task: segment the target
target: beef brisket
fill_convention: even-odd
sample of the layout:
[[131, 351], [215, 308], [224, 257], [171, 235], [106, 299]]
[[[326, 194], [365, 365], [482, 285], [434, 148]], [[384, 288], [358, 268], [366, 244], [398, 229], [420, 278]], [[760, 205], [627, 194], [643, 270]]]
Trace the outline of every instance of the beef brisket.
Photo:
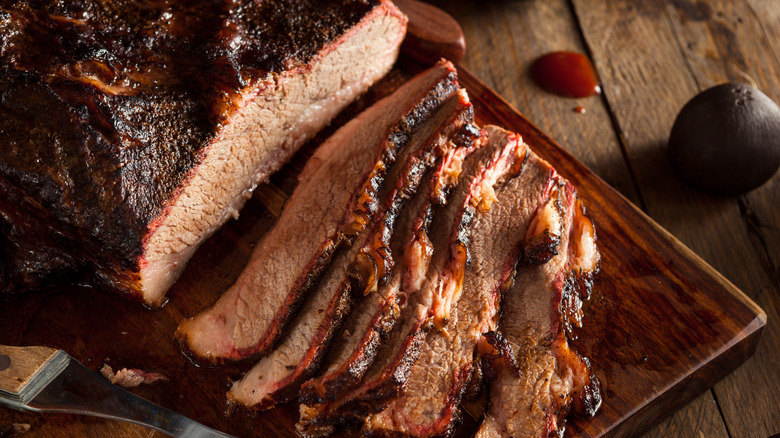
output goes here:
[[[511, 166], [495, 179], [491, 189], [486, 185], [482, 188], [483, 201], [493, 200], [476, 211], [469, 247], [471, 262], [463, 277], [463, 295], [453, 306], [447, 324], [440, 330], [431, 330], [421, 347], [419, 357], [409, 373], [404, 393], [389, 403], [385, 411], [367, 417], [364, 427], [366, 433], [399, 434], [411, 436], [445, 436], [451, 433], [459, 417], [459, 403], [474, 369], [474, 353], [481, 335], [491, 329], [497, 315], [500, 293], [520, 256], [521, 245], [539, 202], [540, 195], [545, 189], [551, 176], [551, 168], [526, 149], [522, 149], [526, 162], [520, 175]], [[487, 127], [491, 147], [505, 149], [522, 143], [519, 137], [495, 127]]]
[[215, 305], [180, 325], [177, 334], [195, 355], [208, 360], [237, 359], [264, 353], [277, 342], [288, 322], [294, 315], [306, 293], [322, 274], [336, 248], [349, 242], [367, 226], [371, 215], [378, 208], [376, 196], [387, 169], [393, 162], [397, 152], [408, 140], [415, 127], [429, 118], [433, 110], [457, 90], [456, 75], [451, 63], [440, 63], [414, 78], [345, 125], [320, 146], [301, 171], [298, 184], [274, 226], [258, 243], [247, 265], [233, 286], [222, 295]]
[[410, 194], [416, 192], [425, 169], [432, 165], [437, 151], [444, 153], [456, 147], [453, 141], [462, 127], [474, 119], [465, 91], [449, 97], [433, 116], [412, 132], [410, 139], [397, 153], [397, 159], [388, 173], [376, 201], [384, 205], [374, 215], [372, 224], [357, 236], [355, 245], [335, 257], [322, 280], [307, 299], [296, 319], [287, 329], [286, 334], [279, 345], [267, 356], [262, 359], [239, 381], [234, 384], [228, 395], [229, 399], [257, 409], [267, 409], [296, 397], [300, 384], [318, 370], [323, 354], [327, 351], [333, 334], [337, 331], [349, 309], [351, 291], [355, 286], [364, 289], [365, 285], [350, 280], [346, 271], [353, 260], [368, 247], [380, 242], [393, 233], [394, 218]]
[[547, 229], [559, 236], [552, 259], [539, 265], [529, 258], [518, 270], [514, 285], [504, 294], [498, 332], [491, 332], [486, 337], [492, 348], [486, 348], [486, 369], [490, 377], [490, 406], [477, 434], [479, 438], [522, 437], [533, 438], [562, 435], [566, 418], [572, 406], [579, 416], [592, 416], [601, 402], [598, 380], [592, 374], [587, 361], [571, 350], [566, 339], [566, 324], [579, 324], [580, 298], [589, 294], [590, 278], [598, 268], [598, 254], [595, 244], [595, 232], [591, 221], [585, 216], [572, 187], [557, 177], [556, 183], [551, 189], [550, 200], [539, 212], [538, 230], [531, 230], [531, 241], [539, 234], [539, 229]]
[[237, 211], [256, 185], [281, 166], [301, 144], [392, 66], [405, 31], [406, 18], [386, 0], [286, 0], [219, 2], [196, 0], [188, 3], [74, 0], [66, 2], [10, 1], [0, 6], [0, 212], [2, 219], [2, 290], [17, 291], [55, 281], [71, 281], [80, 272], [97, 285], [137, 295], [150, 305], [159, 305], [199, 244]]
[[[462, 89], [437, 112], [437, 118], [440, 124], [436, 131], [439, 135], [431, 138], [430, 142], [408, 156], [398, 156], [399, 161], [404, 162], [402, 174], [405, 178], [397, 183], [384, 208], [379, 210], [373, 224], [372, 237], [366, 240], [350, 268], [350, 275], [364, 295], [374, 291], [382, 284], [386, 283], [394, 265], [396, 256], [403, 254], [400, 249], [390, 250], [395, 223], [402, 208], [413, 194], [417, 192], [422, 177], [435, 161], [447, 159], [455, 150], [470, 147], [479, 133], [479, 128], [473, 125], [474, 113], [466, 92]], [[438, 192], [443, 188], [433, 187]]]
[[[325, 362], [327, 369], [322, 375], [306, 383], [301, 389], [301, 401], [309, 404], [322, 403], [360, 381], [372, 362], [379, 344], [389, 335], [406, 301], [405, 295], [401, 290], [401, 280], [406, 273], [409, 262], [404, 262], [405, 248], [409, 245], [416, 230], [429, 215], [431, 203], [439, 198], [439, 193], [442, 189], [440, 181], [452, 169], [452, 155], [461, 156], [457, 151], [470, 148], [479, 131], [472, 123], [473, 115], [465, 95], [461, 93], [453, 104], [463, 107], [459, 109], [443, 107], [441, 111], [449, 111], [447, 123], [450, 132], [441, 136], [437, 150], [445, 156], [439, 158], [437, 168], [430, 169], [409, 202], [401, 208], [397, 200], [404, 197], [399, 195], [379, 220], [380, 229], [374, 231], [375, 239], [368, 239], [374, 246], [378, 240], [383, 244], [382, 259], [391, 261], [378, 263], [373, 261], [381, 258], [374, 255], [380, 250], [361, 248], [355, 264], [368, 264], [368, 268], [359, 268], [361, 272], [371, 271], [370, 275], [361, 275], [354, 282], [364, 293], [367, 285], [365, 278], [374, 284], [379, 276], [375, 267], [382, 265], [391, 267], [392, 275], [387, 283], [378, 288], [377, 293], [358, 299], [354, 310], [348, 317], [337, 344], [331, 350]], [[407, 191], [413, 186], [407, 185], [403, 189]], [[425, 261], [418, 261], [413, 264], [418, 265]], [[392, 235], [389, 242], [385, 241]]]
[[[433, 201], [438, 199], [437, 186], [452, 160], [445, 158], [436, 171], [428, 174], [422, 188], [403, 212], [391, 242], [391, 251], [397, 256], [403, 253], [403, 262], [395, 265], [389, 282], [376, 293], [363, 298], [364, 305], [351, 314], [344, 331], [342, 345], [333, 349], [326, 363], [328, 367], [323, 375], [308, 382], [301, 390], [300, 422], [295, 426], [301, 436], [317, 436], [331, 433], [335, 424], [343, 420], [340, 413], [342, 404], [350, 400], [349, 390], [359, 384], [368, 372], [373, 372], [362, 386], [373, 388], [378, 386], [375, 382], [384, 382], [387, 376], [382, 373], [382, 366], [373, 365], [375, 359], [386, 368], [396, 370], [395, 374], [402, 375], [407, 356], [412, 358], [424, 336], [403, 336], [412, 330], [405, 321], [428, 320], [423, 314], [415, 318], [408, 317], [406, 308], [409, 300], [420, 287], [420, 280], [410, 278], [419, 275], [425, 276], [433, 248], [427, 238], [432, 213]], [[468, 147], [453, 151], [450, 155], [464, 156], [462, 152], [474, 149]], [[398, 355], [398, 360], [389, 364], [394, 353]], [[408, 288], [410, 283], [417, 284], [415, 289]], [[401, 321], [401, 328], [395, 327]], [[410, 248], [420, 248], [417, 252]]]
[[326, 429], [329, 424], [337, 423], [347, 418], [360, 419], [364, 416], [379, 412], [392, 400], [402, 392], [415, 361], [422, 350], [427, 331], [435, 324], [436, 318], [434, 311], [435, 298], [457, 293], [463, 281], [468, 256], [467, 251], [469, 233], [474, 212], [483, 207], [492, 191], [492, 185], [508, 175], [519, 172], [525, 153], [525, 147], [520, 141], [499, 143], [494, 143], [478, 149], [466, 158], [458, 183], [446, 207], [436, 213], [431, 226], [430, 242], [433, 246], [433, 255], [422, 288], [418, 291], [409, 291], [409, 303], [403, 312], [399, 326], [380, 349], [375, 362], [360, 385], [327, 405], [314, 417], [311, 412], [301, 411], [308, 417], [302, 419], [301, 428], [307, 423], [311, 429]]
[[[392, 240], [393, 250], [397, 257], [402, 254], [403, 263], [395, 266], [389, 283], [379, 291], [379, 298], [368, 301], [370, 305], [356, 311], [348, 328], [352, 339], [334, 353], [325, 375], [311, 382], [302, 392], [299, 423], [295, 426], [302, 436], [326, 435], [332, 432], [334, 425], [349, 419], [344, 416], [344, 404], [360, 403], [363, 397], [372, 397], [371, 402], [382, 403], [380, 399], [391, 398], [402, 381], [425, 335], [425, 324], [429, 319], [427, 315], [407, 308], [410, 297], [414, 301], [411, 305], [420, 311], [426, 307], [415, 304], [419, 299], [416, 295], [426, 277], [433, 250], [428, 234], [435, 204], [443, 205], [447, 201], [446, 193], [449, 187], [457, 183], [465, 157], [484, 142], [480, 139], [466, 146], [454, 150], [443, 159], [436, 171], [429, 174], [423, 190], [417, 195], [404, 213]], [[356, 320], [362, 320], [372, 325], [355, 331]], [[443, 245], [449, 241], [446, 231], [438, 234]], [[365, 377], [365, 381], [355, 390], [350, 390]]]

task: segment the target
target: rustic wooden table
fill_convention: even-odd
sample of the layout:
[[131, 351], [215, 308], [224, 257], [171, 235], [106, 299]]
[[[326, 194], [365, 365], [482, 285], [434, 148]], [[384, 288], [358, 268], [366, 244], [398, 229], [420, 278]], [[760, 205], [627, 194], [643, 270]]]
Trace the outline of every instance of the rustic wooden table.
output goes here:
[[[780, 172], [759, 189], [737, 197], [713, 197], [687, 187], [673, 172], [666, 157], [667, 139], [676, 114], [691, 97], [710, 86], [729, 81], [753, 82], [776, 102], [780, 102], [780, 1], [774, 0], [524, 0], [508, 1], [441, 0], [433, 3], [456, 17], [466, 35], [467, 53], [462, 63], [559, 143], [749, 295], [767, 312], [768, 322], [755, 356], [684, 408], [647, 432], [646, 436], [717, 437], [767, 437], [780, 435], [780, 327], [777, 323], [780, 310]], [[531, 82], [527, 68], [536, 57], [554, 50], [574, 50], [590, 55], [601, 80], [602, 95], [583, 99], [560, 98], [545, 92]], [[577, 105], [586, 109], [583, 115], [573, 110]]]

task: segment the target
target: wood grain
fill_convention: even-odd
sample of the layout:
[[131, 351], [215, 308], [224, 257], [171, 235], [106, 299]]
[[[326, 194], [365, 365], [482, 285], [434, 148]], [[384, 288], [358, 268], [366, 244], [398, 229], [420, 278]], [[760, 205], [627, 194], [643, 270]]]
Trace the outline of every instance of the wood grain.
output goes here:
[[[608, 110], [600, 96], [578, 99], [560, 98], [543, 90], [534, 83], [528, 73], [528, 68], [537, 57], [554, 50], [570, 50], [586, 52], [575, 19], [566, 0], [502, 2], [440, 1], [434, 3], [450, 13], [460, 22], [466, 36], [469, 49], [462, 64], [508, 101], [579, 160], [633, 202], [641, 204], [617, 137], [614, 132]], [[579, 114], [573, 110], [578, 106], [585, 108], [585, 114]]]
[[402, 46], [402, 51], [413, 60], [423, 64], [433, 64], [441, 58], [446, 58], [457, 64], [463, 59], [466, 52], [465, 38], [458, 22], [450, 15], [438, 8], [416, 0], [398, 0], [394, 2], [409, 18], [406, 36]]
[[[768, 2], [716, 1], [696, 5], [680, 0], [667, 5], [670, 18], [680, 39], [683, 54], [700, 89], [728, 81], [751, 82], [777, 102], [780, 98], [780, 65], [778, 61], [776, 23], [780, 23], [777, 4], [772, 8]], [[757, 352], [756, 358], [714, 388], [729, 429], [734, 436], [768, 436], [780, 432], [780, 418], [771, 410], [762, 409], [749, 417], [744, 416], [745, 404], [755, 403], [766, 406], [780, 406], [780, 327], [770, 324], [767, 338]], [[766, 185], [737, 199], [741, 218], [740, 224], [749, 234], [751, 248], [758, 259], [757, 270], [763, 271], [762, 284], [754, 286], [754, 298], [765, 307], [773, 320], [777, 320], [780, 288], [778, 261], [780, 250], [780, 230], [770, 224], [780, 224], [777, 201], [780, 188], [780, 177], [776, 176]]]
[[[704, 88], [730, 80], [754, 81], [777, 102], [778, 95], [777, 53], [764, 29], [776, 29], [780, 20], [775, 2], [773, 7], [767, 2], [693, 2], [681, 0], [669, 2], [599, 2], [575, 1], [583, 30], [598, 62], [607, 90], [630, 90], [629, 94], [607, 95], [620, 127], [627, 127], [626, 140], [631, 148], [641, 148], [641, 155], [633, 160], [656, 162], [655, 168], [639, 168], [640, 188], [646, 196], [649, 213], [757, 300], [769, 313], [769, 318], [776, 320], [778, 303], [777, 258], [769, 255], [779, 247], [772, 235], [780, 222], [777, 215], [778, 176], [763, 187], [740, 198], [713, 198], [690, 190], [680, 184], [658, 187], [657, 181], [666, 181], [673, 178], [662, 159], [664, 142], [653, 144], [653, 139], [666, 140], [671, 120], [663, 114], [674, 115], [686, 100]], [[780, 431], [780, 419], [777, 415], [780, 370], [777, 366], [780, 334], [777, 327], [770, 324], [770, 331], [754, 359], [714, 388], [729, 430], [733, 436], [767, 436]], [[619, 51], [613, 38], [652, 54], [639, 58]], [[757, 409], [755, 415], [744, 416], [745, 405], [776, 407], [772, 409]], [[647, 117], [646, 111], [635, 110], [640, 105], [651, 105], [660, 113]], [[685, 85], [686, 91], [668, 90]], [[634, 133], [635, 126], [642, 126], [643, 130]], [[648, 81], [648, 72], [654, 75]]]
[[[711, 197], [689, 188], [673, 173], [666, 156], [666, 142], [674, 117], [686, 101], [698, 92], [692, 73], [686, 68], [665, 9], [660, 2], [606, 1], [576, 0], [576, 9], [606, 89], [619, 92], [604, 91], [625, 141], [629, 159], [643, 194], [649, 214], [738, 285], [748, 291], [758, 290], [762, 274], [759, 269], [745, 270], [743, 266], [735, 267], [733, 261], [748, 256], [746, 265], [760, 266], [751, 249], [746, 231], [741, 224], [739, 207], [735, 199]], [[629, 45], [648, 55], [639, 58], [619, 49], [612, 39], [619, 39], [623, 45]], [[716, 242], [711, 236], [719, 236]]]
[[709, 390], [690, 403], [676, 412], [670, 417], [643, 435], [644, 437], [683, 438], [725, 438], [730, 436], [721, 418], [717, 403]]
[[58, 350], [51, 348], [40, 346], [21, 347], [4, 345], [0, 345], [0, 389], [9, 393], [18, 395], [26, 385], [28, 385], [35, 375], [39, 373], [56, 354]]

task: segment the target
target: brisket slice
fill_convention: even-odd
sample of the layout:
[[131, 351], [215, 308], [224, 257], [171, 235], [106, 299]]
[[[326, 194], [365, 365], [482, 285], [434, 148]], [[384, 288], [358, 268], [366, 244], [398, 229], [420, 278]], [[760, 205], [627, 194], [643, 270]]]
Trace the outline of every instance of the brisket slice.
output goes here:
[[[474, 143], [481, 131], [473, 122], [474, 115], [465, 90], [460, 90], [459, 99], [455, 104], [463, 107], [451, 110], [448, 123], [449, 129], [445, 136], [447, 141], [437, 144], [435, 150], [430, 150], [423, 156], [418, 157], [414, 156], [407, 162], [408, 172], [419, 180], [430, 165], [421, 166], [420, 162], [429, 162], [434, 158], [441, 160], [441, 166], [433, 175], [432, 187], [434, 200], [441, 204], [445, 193], [456, 183], [457, 176], [452, 173], [459, 171], [452, 166], [461, 165], [467, 151], [473, 150]], [[377, 221], [373, 239], [368, 240], [358, 254], [355, 261], [350, 267], [350, 275], [363, 294], [368, 294], [387, 282], [397, 258], [403, 254], [402, 246], [391, 249], [392, 230], [403, 205], [417, 190], [418, 185], [404, 185], [397, 188], [400, 193], [391, 197], [392, 202], [382, 212]]]
[[[375, 294], [364, 298], [365, 305], [357, 309], [351, 314], [344, 332], [345, 342], [333, 351], [328, 360], [328, 369], [324, 375], [307, 383], [301, 390], [300, 422], [295, 426], [301, 436], [318, 436], [332, 433], [334, 425], [343, 420], [338, 412], [342, 404], [351, 399], [343, 396], [363, 379], [369, 370], [374, 373], [367, 378], [368, 382], [383, 382], [382, 367], [376, 364], [371, 368], [375, 359], [382, 365], [393, 359], [392, 354], [396, 352], [401, 359], [383, 367], [390, 368], [400, 367], [399, 375], [403, 374], [404, 352], [416, 352], [421, 336], [403, 336], [410, 331], [409, 327], [394, 328], [410, 310], [405, 310], [410, 295], [417, 291], [425, 277], [433, 250], [427, 235], [434, 204], [447, 200], [443, 193], [449, 184], [455, 184], [464, 158], [482, 143], [480, 139], [467, 146], [456, 149], [446, 156], [435, 171], [428, 174], [422, 188], [403, 212], [392, 238], [392, 251], [397, 255], [402, 254], [403, 263], [394, 266], [390, 281]], [[417, 285], [415, 289], [408, 288], [411, 282]], [[426, 320], [425, 315], [418, 315], [420, 320]]]
[[[406, 381], [405, 391], [380, 412], [365, 419], [364, 432], [368, 434], [395, 434], [413, 436], [446, 436], [452, 432], [459, 418], [459, 403], [475, 368], [474, 354], [479, 338], [495, 324], [501, 289], [505, 287], [520, 255], [520, 249], [533, 215], [537, 208], [540, 196], [545, 189], [551, 176], [551, 168], [536, 158], [534, 154], [523, 149], [528, 158], [520, 175], [513, 177], [512, 171], [505, 173], [494, 189], [491, 203], [478, 211], [474, 220], [469, 249], [471, 257], [471, 263], [465, 273], [462, 296], [453, 307], [447, 325], [440, 330], [431, 330], [421, 347], [418, 359], [413, 366]], [[495, 127], [487, 127], [491, 146], [496, 147], [521, 143], [520, 137]]]
[[[479, 148], [466, 158], [456, 187], [453, 191], [446, 207], [437, 211], [430, 227], [430, 238], [425, 237], [433, 247], [433, 253], [426, 276], [419, 290], [407, 290], [409, 302], [403, 312], [397, 328], [380, 348], [375, 361], [360, 385], [328, 404], [316, 414], [302, 409], [304, 416], [299, 427], [307, 427], [314, 433], [326, 432], [329, 427], [342, 421], [359, 420], [368, 415], [380, 412], [392, 400], [401, 394], [414, 364], [423, 347], [427, 332], [434, 324], [433, 304], [436, 296], [443, 296], [440, 291], [445, 290], [455, 293], [462, 285], [467, 259], [468, 236], [474, 214], [487, 199], [488, 191], [483, 181], [497, 182], [500, 178], [519, 173], [525, 154], [525, 146], [519, 141], [494, 143]], [[483, 137], [480, 143], [486, 143]]]
[[378, 208], [376, 196], [387, 169], [393, 162], [398, 151], [408, 140], [415, 127], [427, 120], [438, 106], [457, 90], [456, 72], [450, 63], [443, 62], [422, 73], [342, 127], [320, 146], [304, 167], [298, 184], [274, 226], [258, 243], [247, 265], [237, 280], [212, 307], [182, 323], [177, 330], [177, 335], [195, 356], [209, 360], [238, 359], [267, 352], [277, 341], [296, 312], [307, 292], [316, 282], [327, 266], [336, 248], [349, 242], [367, 226], [370, 216]]
[[0, 8], [3, 24], [0, 34], [0, 213], [4, 259], [1, 290], [24, 290], [50, 282], [83, 281], [73, 275], [84, 275], [94, 284], [137, 296], [150, 305], [159, 305], [197, 247], [240, 208], [256, 185], [281, 166], [303, 143], [392, 66], [405, 31], [406, 18], [387, 0], [286, 0], [217, 2], [204, 0], [186, 2], [73, 0], [68, 2], [4, 2]]
[[[302, 386], [300, 394], [301, 401], [309, 404], [322, 403], [360, 381], [373, 360], [379, 344], [389, 335], [406, 301], [404, 294], [400, 293], [401, 279], [406, 273], [408, 262], [392, 262], [386, 264], [392, 266], [392, 274], [388, 282], [379, 287], [376, 293], [363, 298], [358, 297], [354, 309], [346, 319], [337, 343], [331, 348], [324, 362], [327, 368], [323, 374], [307, 382]], [[399, 258], [403, 260], [404, 250], [411, 243], [414, 231], [429, 215], [431, 202], [438, 199], [442, 180], [452, 167], [452, 155], [461, 155], [457, 151], [470, 148], [479, 132], [477, 128], [469, 122], [474, 118], [470, 105], [461, 110], [453, 111], [448, 122], [451, 128], [459, 127], [461, 132], [446, 134], [441, 138], [443, 142], [437, 149], [446, 154], [438, 160], [436, 168], [429, 170], [410, 200], [402, 207], [398, 206], [400, 195], [391, 207], [386, 209], [384, 217], [379, 220], [380, 230], [374, 232], [375, 239], [367, 239], [369, 243], [382, 242], [380, 250], [361, 248], [355, 264], [369, 263], [369, 268], [362, 271], [372, 270], [381, 263], [371, 261], [379, 259], [375, 254], [380, 252], [385, 260]], [[365, 292], [365, 283], [353, 279], [353, 285], [357, 284]], [[459, 97], [460, 105], [465, 105], [464, 95]], [[415, 265], [426, 264], [425, 260], [418, 260]], [[378, 278], [377, 274], [370, 274], [374, 278]], [[385, 241], [391, 235], [390, 242]]]
[[228, 394], [230, 400], [259, 409], [267, 409], [296, 397], [301, 384], [318, 370], [323, 356], [329, 347], [331, 338], [338, 329], [345, 315], [349, 312], [350, 292], [356, 283], [349, 278], [347, 272], [349, 265], [369, 243], [381, 241], [383, 236], [392, 234], [394, 221], [390, 216], [395, 216], [409, 194], [416, 192], [424, 172], [432, 163], [437, 150], [446, 151], [455, 147], [452, 141], [461, 128], [474, 118], [465, 91], [461, 90], [446, 100], [434, 115], [413, 132], [409, 141], [398, 153], [396, 162], [391, 168], [377, 198], [383, 205], [374, 217], [372, 225], [360, 233], [352, 247], [335, 257], [320, 283], [306, 300], [295, 320], [286, 330], [286, 334], [279, 345], [267, 356], [262, 359], [239, 381], [235, 383]]
[[598, 268], [598, 252], [595, 245], [595, 232], [591, 221], [585, 216], [581, 205], [575, 199], [574, 189], [566, 182], [556, 177], [558, 183], [553, 187], [548, 204], [558, 211], [538, 223], [549, 229], [562, 231], [554, 256], [544, 264], [534, 264], [531, 259], [518, 269], [514, 285], [502, 297], [502, 314], [497, 332], [488, 332], [486, 339], [490, 345], [484, 358], [486, 371], [490, 376], [490, 406], [476, 436], [483, 438], [493, 437], [532, 438], [562, 435], [571, 406], [579, 416], [593, 416], [601, 401], [598, 381], [591, 371], [588, 362], [570, 349], [566, 337], [566, 325], [579, 323], [580, 299], [589, 294], [590, 278]]

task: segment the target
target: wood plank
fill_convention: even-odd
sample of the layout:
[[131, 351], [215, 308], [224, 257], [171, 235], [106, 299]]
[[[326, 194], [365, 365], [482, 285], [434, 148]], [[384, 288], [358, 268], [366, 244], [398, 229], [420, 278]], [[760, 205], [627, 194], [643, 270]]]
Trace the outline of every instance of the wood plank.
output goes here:
[[[694, 78], [702, 89], [720, 83], [730, 81], [751, 82], [777, 102], [780, 101], [780, 65], [776, 49], [780, 47], [780, 8], [765, 1], [715, 1], [693, 5], [683, 0], [674, 0], [668, 7], [670, 17], [681, 42], [681, 47]], [[735, 436], [767, 436], [780, 432], [780, 418], [777, 414], [780, 404], [780, 327], [771, 323], [754, 359], [715, 386], [714, 390], [731, 434]], [[752, 291], [754, 297], [768, 312], [770, 318], [777, 321], [780, 304], [780, 208], [780, 173], [766, 185], [739, 198], [741, 225], [748, 233], [753, 250], [759, 262], [757, 268], [764, 272], [763, 283]], [[744, 415], [745, 406], [767, 406], [748, 416]]]
[[[737, 35], [723, 26], [745, 25], [747, 19], [723, 13], [704, 18], [698, 8], [710, 8], [707, 3], [676, 1], [674, 8], [666, 8], [659, 2], [609, 2], [575, 1], [576, 9], [606, 88], [608, 99], [631, 151], [630, 155], [651, 215], [738, 285], [754, 296], [764, 290], [759, 302], [774, 316], [776, 290], [772, 291], [765, 271], [752, 245], [737, 201], [732, 198], [715, 198], [700, 194], [682, 185], [671, 172], [664, 156], [664, 147], [673, 118], [681, 106], [702, 87], [725, 81], [723, 76], [737, 79], [749, 66], [773, 70], [771, 54], [764, 53], [761, 62], [749, 63], [738, 49], [737, 41], [762, 41], [754, 36]], [[745, 396], [755, 400], [755, 390], [771, 406], [777, 407], [777, 369], [768, 363], [777, 364], [777, 335], [773, 328], [754, 359], [715, 388], [733, 436], [745, 436], [751, 428], [758, 437], [771, 432], [753, 424], [755, 416], [744, 416]], [[772, 416], [777, 422], [776, 409], [759, 409], [759, 423], [767, 423]], [[627, 46], [647, 54], [640, 58], [619, 49]], [[764, 203], [765, 197], [759, 194], [757, 205], [778, 205]], [[704, 31], [711, 26], [719, 28], [721, 32]], [[775, 219], [766, 218], [764, 223], [779, 224]], [[770, 75], [756, 72], [754, 76], [762, 78]], [[744, 375], [740, 384], [729, 384]], [[757, 377], [758, 383], [747, 382]], [[755, 199], [755, 193], [746, 198]]]
[[717, 404], [709, 390], [703, 394], [643, 435], [646, 438], [689, 438], [693, 437], [702, 438], [728, 438], [729, 434], [721, 418]]
[[[747, 232], [741, 225], [739, 206], [735, 198], [709, 196], [686, 186], [673, 172], [666, 156], [666, 143], [674, 117], [687, 100], [698, 92], [692, 73], [688, 70], [674, 38], [674, 32], [663, 5], [657, 1], [635, 2], [624, 0], [601, 1], [591, 0], [575, 0], [576, 10], [605, 88], [605, 93], [627, 145], [628, 156], [642, 191], [650, 215], [739, 286], [748, 291], [759, 290], [764, 280], [758, 261], [750, 246]], [[632, 47], [646, 56], [638, 57], [621, 47]], [[733, 260], [745, 260], [747, 265], [757, 269], [745, 269], [742, 265], [736, 266]], [[720, 241], [714, 241], [710, 236], [719, 236]]]
[[666, 7], [675, 34], [686, 65], [700, 90], [729, 81], [754, 82], [776, 102], [780, 96], [778, 58], [767, 38], [764, 29], [773, 29], [780, 20], [776, 13], [773, 21], [761, 22], [772, 19], [771, 9], [777, 9], [776, 4], [774, 8], [764, 7], [761, 14], [757, 13], [746, 0], [730, 1], [717, 0], [704, 3], [695, 3], [688, 0], [668, 0]]

